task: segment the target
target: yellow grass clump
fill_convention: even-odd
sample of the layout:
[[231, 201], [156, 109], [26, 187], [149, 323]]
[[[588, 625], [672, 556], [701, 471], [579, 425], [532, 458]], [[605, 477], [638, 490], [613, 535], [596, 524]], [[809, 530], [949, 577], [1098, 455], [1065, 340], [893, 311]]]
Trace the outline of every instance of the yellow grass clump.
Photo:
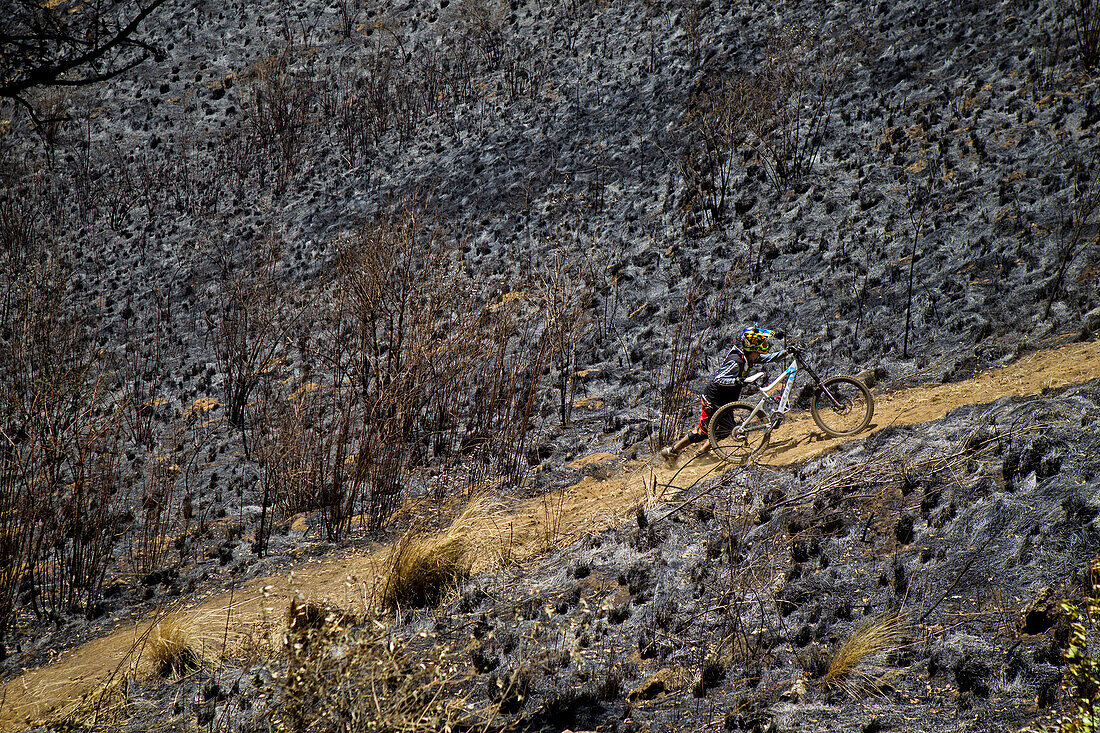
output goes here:
[[175, 619], [165, 619], [156, 625], [149, 634], [147, 645], [148, 658], [156, 675], [163, 678], [184, 675], [199, 666], [199, 657], [186, 633]]
[[475, 565], [484, 566], [491, 557], [501, 555], [500, 508], [490, 496], [475, 497], [446, 529], [432, 535], [414, 527], [395, 544], [385, 565], [381, 596], [381, 606], [388, 611], [402, 608], [433, 606], [439, 603], [446, 592], [468, 576]]
[[882, 615], [863, 624], [834, 654], [824, 678], [824, 684], [830, 688], [843, 688], [854, 696], [876, 688], [889, 680], [887, 670], [873, 660], [881, 654], [900, 648], [905, 640], [907, 626], [903, 615], [895, 612]]

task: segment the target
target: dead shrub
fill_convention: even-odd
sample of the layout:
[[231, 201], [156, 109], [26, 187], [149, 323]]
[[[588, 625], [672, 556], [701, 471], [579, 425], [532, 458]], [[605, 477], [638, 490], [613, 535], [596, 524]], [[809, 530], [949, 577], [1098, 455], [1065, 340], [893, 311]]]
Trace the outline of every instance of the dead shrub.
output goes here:
[[676, 327], [676, 334], [672, 341], [672, 352], [669, 364], [661, 373], [661, 410], [656, 434], [652, 437], [654, 450], [678, 437], [685, 415], [690, 413], [697, 401], [690, 389], [690, 384], [697, 374], [702, 347], [702, 340], [696, 319], [697, 310], [701, 304], [701, 293], [694, 287], [684, 299]]
[[714, 69], [704, 75], [685, 115], [694, 141], [683, 166], [690, 204], [693, 196], [712, 225], [720, 223], [726, 215], [726, 202], [736, 162], [735, 149], [743, 145], [763, 167], [776, 190], [783, 192], [810, 172], [827, 137], [833, 109], [842, 91], [841, 87], [863, 48], [860, 38], [853, 33], [838, 37], [810, 27], [798, 25], [781, 28], [771, 35], [763, 63], [754, 71], [731, 75], [727, 69]]
[[18, 297], [25, 292], [24, 274], [33, 271], [39, 258], [46, 216], [45, 193], [41, 188], [41, 176], [27, 170], [13, 150], [8, 149], [10, 133], [0, 132], [0, 290], [4, 298], [0, 306], [0, 326], [5, 332], [16, 329], [18, 323], [14, 320], [19, 314], [13, 311]]
[[181, 497], [177, 487], [180, 468], [166, 456], [160, 456], [153, 460], [141, 489], [140, 511], [135, 519], [133, 536], [128, 546], [131, 565], [139, 575], [145, 575], [162, 567], [166, 559], [165, 555], [170, 543], [168, 528], [177, 518], [178, 502]]
[[1076, 42], [1076, 55], [1083, 69], [1092, 69], [1100, 59], [1100, 4], [1089, 0], [1062, 0], [1060, 7], [1062, 17], [1068, 18], [1069, 24], [1073, 29], [1073, 35]]
[[556, 373], [555, 382], [559, 397], [559, 417], [563, 426], [569, 422], [577, 386], [575, 376], [579, 368], [578, 355], [586, 335], [592, 329], [593, 321], [590, 314], [594, 311], [595, 295], [591, 274], [597, 261], [586, 253], [563, 254], [561, 247], [555, 247], [551, 259], [541, 265], [536, 275], [536, 290], [544, 317], [551, 358]]
[[[271, 165], [274, 175], [274, 191], [277, 195], [285, 189], [297, 169], [299, 157], [307, 139], [315, 93], [315, 83], [309, 75], [294, 69], [300, 53], [289, 43], [277, 56], [267, 58], [258, 64], [249, 83], [247, 115], [248, 131], [267, 153], [266, 161]], [[266, 183], [262, 178], [259, 183], [261, 190]]]
[[727, 277], [717, 292], [708, 300], [698, 285], [692, 285], [683, 300], [678, 314], [670, 361], [660, 371], [661, 408], [656, 432], [650, 437], [655, 450], [675, 439], [680, 433], [686, 416], [696, 417], [698, 407], [698, 395], [691, 390], [691, 383], [699, 373], [704, 346], [713, 326], [729, 323], [733, 317], [731, 310], [731, 296], [735, 289], [731, 287], [731, 280]]
[[862, 47], [861, 39], [854, 33], [842, 36], [829, 35], [816, 28], [792, 25], [773, 34], [762, 71], [752, 81], [759, 91], [750, 97], [752, 108], [746, 120], [751, 144], [761, 157], [775, 186], [782, 191], [810, 171], [828, 134], [832, 111], [842, 91], [842, 86]]
[[66, 87], [53, 87], [42, 91], [32, 103], [31, 123], [34, 130], [42, 137], [48, 164], [52, 167], [58, 146], [61, 141], [65, 123], [73, 121], [69, 111], [72, 104], [72, 92]]
[[13, 613], [18, 594], [36, 615], [57, 618], [80, 611], [93, 616], [106, 570], [120, 534], [115, 521], [122, 515], [121, 420], [103, 385], [104, 366], [90, 345], [89, 315], [68, 295], [68, 272], [60, 263], [63, 257], [51, 247], [37, 246], [21, 279], [6, 284], [11, 333], [0, 353], [0, 569], [0, 615]]
[[[370, 531], [382, 530], [403, 499], [408, 474], [430, 466], [437, 507], [463, 482], [470, 489], [496, 474], [519, 478], [526, 467], [525, 445], [541, 395], [539, 385], [551, 347], [540, 334], [541, 319], [517, 297], [490, 304], [478, 303], [478, 288], [448, 232], [422, 211], [408, 207], [375, 220], [340, 245], [333, 278], [317, 285], [310, 326], [288, 330], [277, 345], [269, 328], [253, 334], [231, 329], [232, 323], [216, 324], [215, 333], [229, 347], [220, 361], [233, 370], [242, 393], [255, 396], [249, 408], [248, 446], [261, 468], [265, 509], [257, 545], [261, 552], [270, 526], [265, 513], [270, 505], [284, 516], [303, 511], [320, 511], [326, 537], [338, 540], [359, 517]], [[257, 351], [262, 342], [272, 347], [290, 342], [285, 351]], [[239, 296], [241, 313], [253, 311], [253, 300]], [[270, 312], [248, 322], [258, 329]]]
[[506, 39], [505, 6], [492, 0], [463, 0], [458, 8], [459, 32], [470, 46], [476, 50], [490, 68], [496, 68], [500, 63], [505, 50]]
[[257, 536], [257, 550], [263, 552], [272, 521], [267, 517], [270, 504], [277, 516], [286, 517], [302, 512], [319, 511], [326, 538], [339, 539], [350, 527], [360, 495], [360, 486], [354, 479], [354, 457], [356, 448], [361, 444], [366, 425], [358, 419], [349, 390], [296, 377], [281, 365], [274, 369], [274, 378], [265, 382], [255, 408], [253, 451], [260, 468], [264, 500], [262, 520]]
[[[223, 427], [224, 421], [216, 411], [220, 404], [213, 398], [196, 399], [185, 411], [182, 422], [163, 434], [162, 452], [152, 456], [143, 480], [138, 483], [133, 498], [133, 518], [128, 546], [131, 566], [136, 573], [144, 575], [170, 565], [169, 551], [173, 545], [173, 534], [189, 529], [193, 509], [189, 499], [196, 493], [191, 482], [199, 455], [215, 433]], [[184, 545], [180, 544], [179, 563], [185, 559]]]
[[[728, 200], [739, 161], [738, 146], [743, 142], [747, 116], [760, 106], [759, 96], [764, 91], [749, 83], [745, 77], [728, 78], [726, 74], [714, 70], [702, 76], [693, 93], [686, 116], [687, 127], [691, 144], [679, 166], [686, 185], [685, 198], [681, 205], [681, 215], [687, 217], [686, 226], [701, 225], [708, 229], [716, 229], [724, 223], [728, 215]], [[692, 217], [703, 217], [700, 222]]]
[[239, 246], [224, 235], [216, 235], [213, 242], [215, 274], [211, 282], [214, 300], [207, 312], [207, 324], [218, 368], [223, 378], [223, 401], [226, 406], [230, 425], [244, 430], [249, 401], [254, 389], [271, 374], [271, 367], [279, 360], [288, 334], [301, 315], [301, 308], [283, 287], [285, 272], [281, 257], [281, 241], [268, 237], [256, 245]]

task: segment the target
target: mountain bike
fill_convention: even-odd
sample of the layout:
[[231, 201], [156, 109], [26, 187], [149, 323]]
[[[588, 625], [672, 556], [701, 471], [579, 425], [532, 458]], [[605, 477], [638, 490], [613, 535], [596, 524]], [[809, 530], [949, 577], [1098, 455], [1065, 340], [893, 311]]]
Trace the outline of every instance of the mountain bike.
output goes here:
[[[858, 433], [869, 425], [874, 411], [873, 397], [864, 383], [855, 377], [840, 375], [822, 380], [806, 361], [797, 349], [786, 348], [792, 360], [785, 371], [769, 385], [759, 386], [765, 373], [759, 372], [745, 379], [745, 385], [754, 389], [761, 396], [757, 402], [737, 401], [722, 406], [712, 415], [708, 428], [710, 448], [722, 459], [734, 463], [744, 463], [758, 454], [767, 446], [772, 432], [791, 410], [793, 384], [800, 370], [804, 370], [813, 382], [813, 390], [810, 397], [810, 412], [818, 427], [831, 437], [843, 437]], [[785, 382], [782, 392], [774, 396], [770, 393]]]

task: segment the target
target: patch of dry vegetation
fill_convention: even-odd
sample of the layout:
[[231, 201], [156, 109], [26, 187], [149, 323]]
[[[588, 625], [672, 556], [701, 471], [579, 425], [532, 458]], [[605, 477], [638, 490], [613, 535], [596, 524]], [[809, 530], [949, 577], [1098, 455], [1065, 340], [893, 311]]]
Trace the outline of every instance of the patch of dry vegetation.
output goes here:
[[476, 705], [471, 702], [472, 687], [466, 683], [474, 676], [465, 653], [424, 635], [408, 641], [393, 633], [380, 616], [350, 628], [342, 623], [347, 617], [325, 611], [322, 607], [306, 602], [291, 607], [286, 640], [287, 666], [276, 716], [277, 724], [296, 731], [391, 731], [403, 733], [489, 728], [498, 711], [493, 705]]
[[446, 529], [438, 533], [431, 533], [415, 528], [406, 533], [394, 546], [388, 562], [380, 599], [382, 608], [390, 610], [413, 607], [433, 606], [441, 600], [446, 592], [468, 576], [475, 564], [493, 564], [506, 557], [498, 529], [503, 517], [499, 507], [489, 496], [474, 498]]
[[825, 687], [844, 689], [854, 697], [876, 689], [889, 681], [890, 672], [876, 662], [876, 658], [885, 653], [896, 650], [902, 646], [906, 638], [907, 628], [905, 617], [899, 613], [889, 613], [870, 620], [859, 627], [855, 633], [837, 649], [824, 676]]

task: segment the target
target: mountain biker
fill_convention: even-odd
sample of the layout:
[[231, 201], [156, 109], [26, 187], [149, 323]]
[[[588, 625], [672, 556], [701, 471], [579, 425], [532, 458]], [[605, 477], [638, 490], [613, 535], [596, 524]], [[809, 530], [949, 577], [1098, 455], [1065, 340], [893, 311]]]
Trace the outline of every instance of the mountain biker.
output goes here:
[[[787, 354], [786, 349], [771, 354], [771, 343], [774, 335], [771, 330], [754, 326], [743, 329], [724, 358], [721, 365], [705, 387], [700, 397], [701, 414], [698, 426], [673, 445], [662, 449], [659, 453], [670, 465], [674, 465], [680, 452], [690, 444], [707, 440], [709, 421], [715, 410], [724, 405], [739, 399], [745, 377], [749, 376], [749, 367], [760, 362], [765, 363], [782, 358]], [[708, 443], [699, 453], [706, 453], [710, 447]]]

